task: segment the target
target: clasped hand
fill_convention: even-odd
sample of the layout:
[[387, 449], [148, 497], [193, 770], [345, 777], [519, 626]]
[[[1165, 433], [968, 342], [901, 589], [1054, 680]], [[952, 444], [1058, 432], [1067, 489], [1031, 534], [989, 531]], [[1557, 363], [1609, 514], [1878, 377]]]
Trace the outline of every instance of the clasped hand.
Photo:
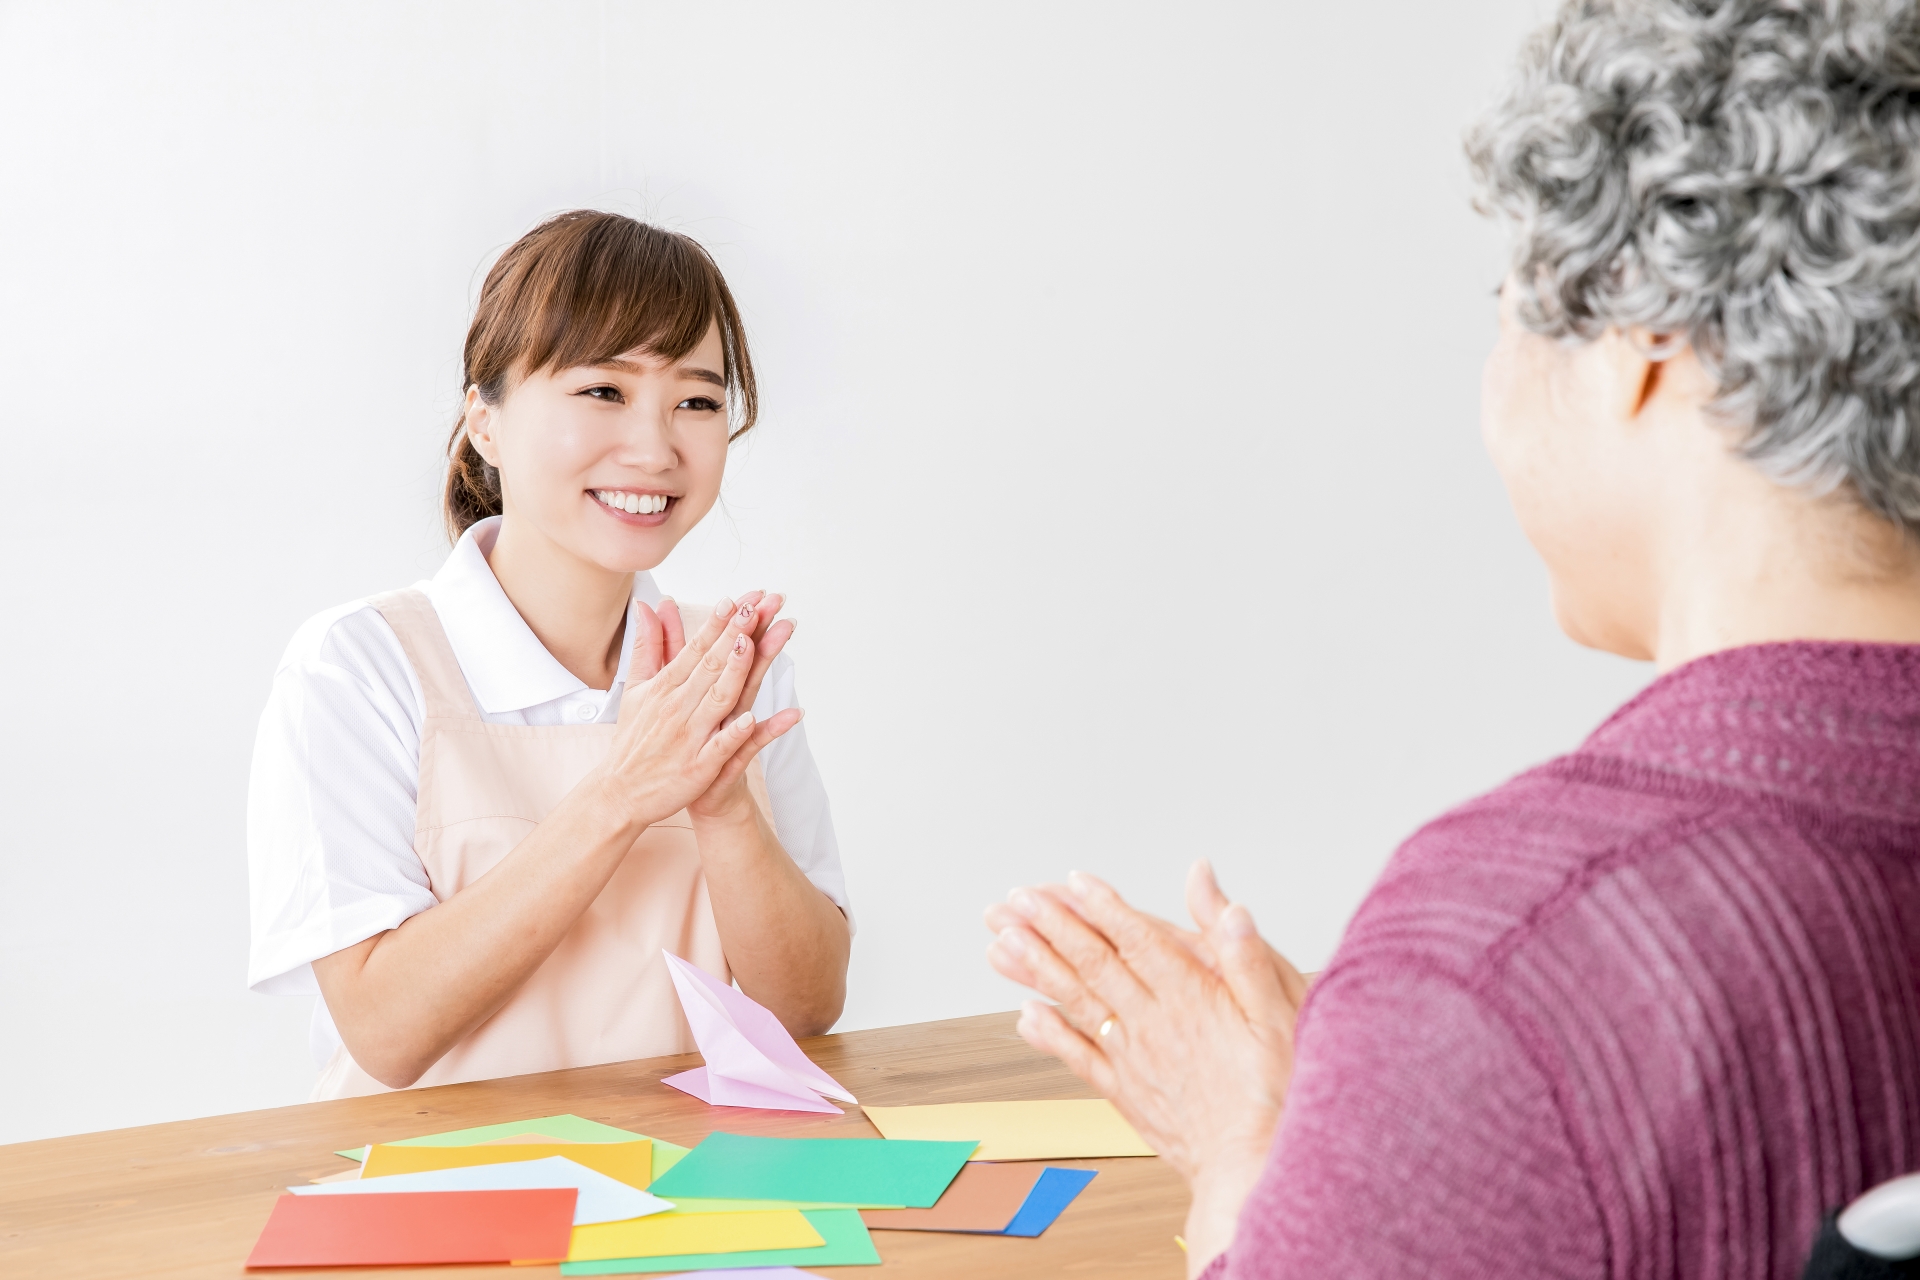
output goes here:
[[1028, 1001], [1017, 1029], [1035, 1047], [1055, 1056], [1116, 1106], [1142, 1136], [1194, 1189], [1194, 1205], [1188, 1224], [1189, 1262], [1197, 1267], [1229, 1244], [1238, 1212], [1264, 1165], [1292, 1074], [1294, 1026], [1309, 984], [1295, 968], [1261, 939], [1245, 906], [1228, 903], [1204, 860], [1188, 876], [1188, 903], [1199, 931], [1188, 931], [1129, 907], [1110, 886], [1078, 872], [1066, 884], [1017, 889], [986, 912], [986, 925], [997, 934], [987, 953], [996, 970], [1055, 1002]]
[[754, 591], [737, 602], [722, 600], [705, 619], [697, 636], [687, 638], [676, 604], [665, 600], [657, 612], [641, 603], [616, 733], [596, 779], [628, 819], [643, 828], [686, 808], [695, 818], [719, 818], [743, 812], [753, 803], [746, 787], [746, 768], [761, 749], [799, 722], [803, 713], [794, 707], [757, 722], [751, 710], [766, 672], [793, 632], [793, 622], [775, 619], [784, 599]]

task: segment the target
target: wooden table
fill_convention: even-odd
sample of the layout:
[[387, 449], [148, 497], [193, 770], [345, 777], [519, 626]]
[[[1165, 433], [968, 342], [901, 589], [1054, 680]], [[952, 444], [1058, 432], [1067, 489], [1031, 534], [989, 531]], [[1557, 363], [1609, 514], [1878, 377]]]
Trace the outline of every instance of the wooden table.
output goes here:
[[[349, 1167], [331, 1152], [360, 1144], [567, 1112], [689, 1146], [715, 1129], [778, 1136], [878, 1137], [857, 1108], [840, 1117], [711, 1107], [657, 1082], [700, 1061], [697, 1055], [683, 1055], [0, 1146], [0, 1276], [15, 1280], [44, 1277], [271, 1277], [280, 1271], [243, 1272], [242, 1264], [282, 1188]], [[1184, 1275], [1184, 1257], [1175, 1241], [1188, 1205], [1184, 1186], [1159, 1158], [1051, 1162], [1100, 1171], [1082, 1194], [1040, 1238], [1021, 1239], [897, 1231], [874, 1232], [882, 1267], [818, 1268], [822, 1276], [954, 1278], [1057, 1276], [1175, 1279]], [[818, 1037], [801, 1043], [811, 1057], [864, 1101], [877, 1105], [1091, 1096], [1077, 1078], [1018, 1039], [1009, 1013]], [[558, 1267], [341, 1268], [323, 1274], [364, 1278], [550, 1280]]]

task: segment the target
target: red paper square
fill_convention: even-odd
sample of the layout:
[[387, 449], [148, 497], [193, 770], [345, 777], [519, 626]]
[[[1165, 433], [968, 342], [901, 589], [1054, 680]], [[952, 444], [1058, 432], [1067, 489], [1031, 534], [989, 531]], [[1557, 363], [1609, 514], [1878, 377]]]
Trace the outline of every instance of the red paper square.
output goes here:
[[382, 1193], [346, 1195], [281, 1196], [246, 1265], [250, 1267], [492, 1263], [563, 1260], [569, 1251], [577, 1191], [571, 1188]]

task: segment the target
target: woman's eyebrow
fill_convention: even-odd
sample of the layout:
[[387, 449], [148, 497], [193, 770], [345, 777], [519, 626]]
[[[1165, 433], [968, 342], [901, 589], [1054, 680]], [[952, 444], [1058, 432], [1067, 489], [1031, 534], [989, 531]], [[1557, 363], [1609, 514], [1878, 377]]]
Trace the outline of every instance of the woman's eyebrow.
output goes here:
[[[726, 384], [724, 377], [719, 373], [697, 366], [682, 366], [672, 371], [677, 376], [702, 381], [724, 388]], [[646, 366], [638, 362], [619, 357], [600, 362], [599, 367], [616, 369], [635, 374], [643, 374], [648, 371]]]

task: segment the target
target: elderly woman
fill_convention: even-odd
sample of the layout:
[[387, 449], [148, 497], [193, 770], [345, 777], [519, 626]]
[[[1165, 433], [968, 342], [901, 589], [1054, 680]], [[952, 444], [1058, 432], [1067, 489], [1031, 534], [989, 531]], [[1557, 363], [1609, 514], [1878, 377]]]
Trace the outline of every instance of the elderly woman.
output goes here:
[[1199, 865], [1188, 887], [1196, 934], [1137, 913], [1092, 877], [1018, 891], [988, 913], [995, 967], [1057, 1002], [1027, 1004], [1019, 1028], [1111, 1099], [1190, 1183], [1189, 1271], [1209, 1277], [1796, 1277], [1825, 1214], [1879, 1180], [1920, 1166], [1920, 151], [1920, 14], [1893, 0], [1574, 0], [1527, 45], [1515, 87], [1468, 140], [1484, 207], [1506, 217], [1517, 240], [1483, 388], [1483, 433], [1526, 533], [1548, 566], [1559, 623], [1576, 642], [1655, 663], [1663, 674], [1576, 750], [1431, 823], [1399, 850], [1309, 992]]

